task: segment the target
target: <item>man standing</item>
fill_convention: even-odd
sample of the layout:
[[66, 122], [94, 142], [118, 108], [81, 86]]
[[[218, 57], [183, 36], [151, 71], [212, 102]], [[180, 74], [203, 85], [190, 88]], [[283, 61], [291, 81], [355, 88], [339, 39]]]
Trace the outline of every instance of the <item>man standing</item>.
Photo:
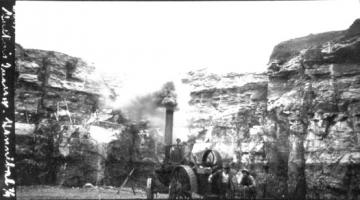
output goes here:
[[238, 171], [236, 169], [236, 163], [235, 162], [231, 162], [230, 165], [230, 173], [232, 177], [235, 177]]
[[223, 199], [228, 195], [226, 194], [230, 194], [231, 186], [231, 182], [232, 176], [230, 173], [230, 165], [228, 164], [224, 164], [222, 169], [215, 172], [209, 176], [208, 181], [212, 184], [214, 179], [215, 181], [215, 192], [216, 190], [219, 194], [221, 199]]
[[176, 144], [174, 145], [173, 146], [170, 156], [170, 160], [173, 162], [179, 163], [183, 161], [184, 159], [183, 145], [181, 145], [181, 141], [178, 137], [176, 140]]
[[255, 180], [248, 170], [245, 168], [241, 170], [241, 173], [236, 174], [237, 182], [241, 187], [242, 185], [242, 196], [248, 199], [255, 199], [256, 195], [256, 184]]

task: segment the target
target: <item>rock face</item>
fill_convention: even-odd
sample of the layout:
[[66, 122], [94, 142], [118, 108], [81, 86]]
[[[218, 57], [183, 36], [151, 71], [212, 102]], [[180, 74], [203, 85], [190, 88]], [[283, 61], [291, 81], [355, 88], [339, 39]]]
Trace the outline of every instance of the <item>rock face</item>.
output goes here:
[[[35, 123], [38, 119], [34, 116], [39, 113], [56, 116], [60, 121], [63, 116], [68, 121], [77, 124], [82, 123], [85, 119], [89, 118], [91, 113], [98, 109], [99, 97], [101, 97], [99, 82], [91, 77], [95, 67], [89, 65], [79, 58], [72, 57], [61, 53], [48, 51], [36, 50], [25, 50], [17, 44], [16, 49], [17, 82], [16, 99], [16, 121], [30, 123]], [[68, 111], [71, 114], [69, 119]]]
[[[268, 77], [266, 73], [260, 74], [241, 74], [231, 73], [219, 75], [202, 71], [190, 72], [187, 77], [183, 79], [183, 83], [188, 84], [192, 90], [190, 103], [191, 108], [189, 128], [196, 140], [193, 150], [193, 153], [200, 152], [206, 148], [211, 148], [219, 151], [223, 159], [237, 163], [237, 170], [241, 167], [246, 167], [252, 170], [259, 186], [263, 188], [265, 181], [269, 181], [267, 177], [269, 176], [263, 166], [267, 163], [268, 158], [271, 154], [269, 150], [269, 139], [271, 139], [267, 134], [267, 99]], [[263, 195], [263, 190], [259, 190], [259, 197]]]
[[[359, 192], [359, 170], [360, 156], [359, 125], [360, 87], [359, 83], [360, 77], [360, 30], [359, 19], [346, 31], [328, 33], [297, 39], [279, 44], [283, 46], [290, 46], [299, 41], [304, 45], [299, 49], [295, 49], [290, 57], [285, 57], [277, 52], [278, 47], [275, 47], [268, 73], [270, 78], [269, 85], [269, 94], [268, 110], [274, 113], [271, 118], [279, 127], [278, 134], [288, 137], [289, 141], [288, 149], [289, 153], [288, 161], [288, 183], [290, 195], [298, 195], [296, 189], [303, 188], [308, 190], [307, 195], [315, 198], [330, 197], [355, 198]], [[306, 175], [306, 179], [299, 181], [300, 174]], [[305, 182], [309, 186], [304, 188]]]
[[154, 150], [160, 146], [152, 137], [158, 133], [152, 133], [147, 123], [134, 122], [130, 120], [119, 110], [113, 110], [107, 106], [119, 96], [116, 92], [116, 88], [122, 80], [113, 80], [108, 76], [104, 77], [94, 71], [95, 67], [88, 64], [81, 59], [57, 52], [28, 49], [23, 49], [20, 45], [16, 45], [16, 55], [17, 73], [15, 102], [16, 108], [15, 112], [16, 118], [16, 157], [17, 185], [53, 184], [65, 186], [82, 186], [87, 183], [95, 185], [106, 185], [120, 186], [130, 171], [135, 168], [131, 181], [146, 183], [146, 176], [152, 172], [157, 162], [156, 158], [161, 155]]
[[359, 199], [360, 190], [360, 121], [360, 20], [356, 20], [348, 30], [312, 35], [283, 42], [276, 46], [270, 58], [267, 74], [227, 74], [222, 76], [200, 72], [189, 73], [184, 82], [192, 87], [190, 104], [193, 108], [191, 129], [197, 137], [198, 141], [206, 142], [209, 138], [210, 146], [217, 147], [223, 146], [223, 154], [227, 158], [233, 157], [243, 165], [251, 168], [259, 183], [258, 192], [258, 197], [276, 197], [287, 196], [300, 199], [307, 197], [316, 198]]
[[104, 155], [101, 151], [102, 146], [91, 138], [87, 129], [87, 122], [99, 108], [103, 97], [102, 93], [104, 87], [94, 75], [94, 68], [79, 58], [72, 57], [61, 53], [41, 50], [23, 49], [20, 45], [16, 45], [16, 56], [17, 74], [15, 102], [16, 130], [16, 147], [17, 161], [16, 166], [19, 185], [26, 184], [53, 184], [58, 183], [63, 185], [76, 186], [89, 182], [94, 184], [102, 179], [103, 171]]
[[189, 103], [192, 107], [192, 113], [189, 114], [190, 118], [190, 131], [194, 134], [200, 136], [205, 143], [208, 139], [213, 147], [222, 153], [222, 155], [228, 159], [240, 159], [237, 154], [259, 149], [255, 146], [251, 147], [247, 144], [240, 145], [235, 141], [245, 141], [252, 137], [258, 137], [256, 133], [260, 131], [260, 125], [265, 117], [267, 89], [267, 76], [264, 74], [237, 74], [233, 73], [222, 75], [210, 74], [202, 71], [190, 72], [187, 77], [183, 79], [183, 83], [188, 84], [192, 87], [191, 98]]

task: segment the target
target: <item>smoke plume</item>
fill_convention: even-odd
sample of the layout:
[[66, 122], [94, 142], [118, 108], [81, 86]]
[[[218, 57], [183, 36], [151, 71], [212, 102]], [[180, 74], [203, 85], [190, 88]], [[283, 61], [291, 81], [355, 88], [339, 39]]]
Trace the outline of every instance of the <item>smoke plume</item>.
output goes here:
[[165, 125], [165, 112], [164, 107], [170, 106], [176, 108], [177, 102], [174, 83], [172, 82], [166, 82], [160, 90], [142, 96], [138, 96], [132, 100], [129, 104], [122, 109], [127, 117], [131, 120], [136, 122], [145, 121], [150, 121], [149, 125], [153, 128], [160, 129], [163, 133]]
[[169, 82], [165, 83], [160, 91], [154, 93], [154, 96], [156, 100], [156, 105], [160, 107], [166, 107], [170, 106], [175, 108], [177, 105], [177, 96], [175, 92], [175, 87], [173, 82]]

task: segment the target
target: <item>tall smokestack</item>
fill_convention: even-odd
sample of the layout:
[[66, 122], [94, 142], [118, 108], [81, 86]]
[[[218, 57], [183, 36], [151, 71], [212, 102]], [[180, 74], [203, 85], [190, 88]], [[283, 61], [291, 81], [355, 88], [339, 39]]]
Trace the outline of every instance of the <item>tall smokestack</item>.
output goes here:
[[158, 106], [164, 107], [166, 108], [165, 125], [165, 138], [164, 136], [165, 142], [165, 162], [169, 161], [170, 155], [170, 151], [172, 143], [173, 137], [173, 117], [174, 111], [177, 106], [177, 104], [175, 90], [174, 84], [172, 82], [168, 82], [163, 86], [162, 90], [156, 93], [157, 101], [156, 101]]
[[165, 131], [165, 145], [172, 145], [173, 137], [173, 122], [174, 106], [166, 106], [166, 110]]

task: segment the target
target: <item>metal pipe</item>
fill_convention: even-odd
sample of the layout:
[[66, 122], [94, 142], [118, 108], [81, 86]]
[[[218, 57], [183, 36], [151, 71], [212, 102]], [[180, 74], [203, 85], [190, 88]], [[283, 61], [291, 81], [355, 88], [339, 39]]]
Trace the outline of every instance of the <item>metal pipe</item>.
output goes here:
[[170, 106], [167, 106], [166, 109], [165, 133], [165, 145], [172, 145], [173, 137], [173, 121], [174, 107]]
[[164, 136], [165, 142], [165, 162], [169, 161], [170, 157], [170, 151], [172, 143], [173, 137], [173, 121], [174, 107], [172, 106], [166, 106], [165, 127], [165, 138]]

